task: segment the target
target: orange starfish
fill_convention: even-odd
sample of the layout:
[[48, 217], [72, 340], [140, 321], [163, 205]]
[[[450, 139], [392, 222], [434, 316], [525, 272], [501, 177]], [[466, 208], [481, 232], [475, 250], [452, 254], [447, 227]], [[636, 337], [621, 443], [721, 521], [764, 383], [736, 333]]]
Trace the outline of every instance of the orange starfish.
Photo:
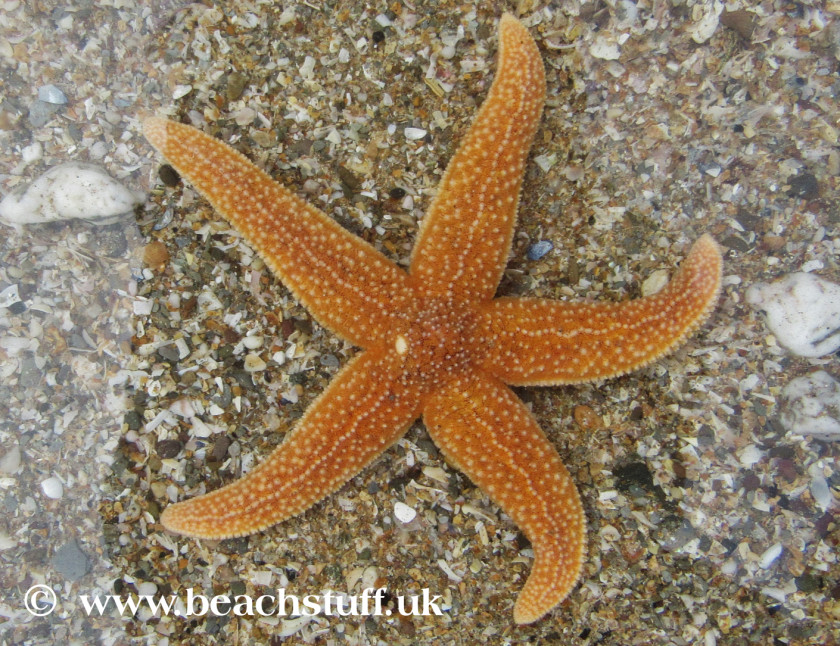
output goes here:
[[649, 363], [682, 342], [710, 313], [720, 288], [721, 258], [715, 242], [706, 234], [694, 246], [670, 284], [658, 294], [626, 303], [566, 303], [539, 299], [493, 298], [509, 253], [526, 158], [541, 115], [545, 94], [544, 70], [538, 48], [523, 25], [506, 13], [499, 24], [499, 70], [486, 99], [442, 179], [439, 192], [422, 223], [408, 273], [280, 185], [230, 147], [189, 126], [153, 117], [143, 123], [146, 137], [243, 235], [319, 322], [363, 350], [342, 369], [272, 456], [239, 480], [216, 491], [166, 508], [161, 519], [166, 529], [190, 536], [217, 539], [254, 533], [300, 513], [340, 487], [397, 441], [419, 415], [442, 453], [505, 510], [530, 539], [535, 555], [534, 567], [513, 609], [516, 623], [536, 621], [565, 598], [579, 577], [584, 553], [585, 517], [577, 491], [559, 456], [528, 410], [506, 385], [545, 385], [575, 383], [614, 377]]

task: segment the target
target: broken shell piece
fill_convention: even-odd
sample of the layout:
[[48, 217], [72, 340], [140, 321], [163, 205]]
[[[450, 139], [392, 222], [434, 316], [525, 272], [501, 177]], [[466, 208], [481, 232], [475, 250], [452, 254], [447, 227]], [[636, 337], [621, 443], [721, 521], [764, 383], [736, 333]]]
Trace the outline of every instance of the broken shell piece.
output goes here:
[[30, 184], [12, 191], [0, 203], [0, 220], [13, 226], [71, 219], [102, 220], [113, 219], [130, 212], [143, 201], [144, 197], [126, 188], [114, 179], [102, 168], [94, 165], [76, 162], [67, 162], [51, 169]]
[[825, 440], [840, 440], [840, 384], [827, 372], [821, 370], [811, 374], [791, 380], [781, 392], [784, 402], [781, 417], [782, 424], [788, 433], [799, 434]]
[[748, 303], [765, 314], [767, 326], [781, 345], [794, 354], [806, 357], [819, 357], [835, 352], [840, 346], [840, 286], [812, 274], [798, 272], [789, 275], [771, 284], [758, 283], [750, 287], [745, 294]]

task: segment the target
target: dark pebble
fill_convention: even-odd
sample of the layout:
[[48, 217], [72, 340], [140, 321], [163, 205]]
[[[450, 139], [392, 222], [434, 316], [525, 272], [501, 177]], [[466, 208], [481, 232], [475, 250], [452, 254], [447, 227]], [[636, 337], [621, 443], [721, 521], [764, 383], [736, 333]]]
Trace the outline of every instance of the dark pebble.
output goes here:
[[225, 91], [225, 95], [228, 101], [236, 101], [241, 97], [248, 84], [248, 77], [242, 73], [234, 71], [227, 78], [227, 85]]
[[167, 439], [165, 440], [161, 440], [156, 443], [156, 451], [159, 458], [164, 459], [171, 459], [176, 457], [180, 452], [182, 448], [182, 444], [179, 440], [171, 439]]
[[804, 172], [789, 178], [788, 183], [790, 188], [786, 194], [790, 197], [805, 199], [814, 199], [819, 197], [819, 186], [816, 178], [812, 173]]
[[123, 422], [127, 425], [129, 430], [139, 430], [142, 424], [142, 419], [140, 415], [137, 411], [132, 410], [127, 412], [124, 416]]
[[741, 485], [747, 493], [748, 492], [755, 491], [760, 485], [760, 481], [759, 477], [755, 474], [751, 472], [747, 472], [742, 479]]
[[173, 187], [177, 186], [180, 181], [180, 176], [176, 170], [169, 164], [162, 164], [157, 172], [160, 179], [166, 186]]
[[822, 582], [821, 578], [809, 573], [806, 573], [798, 577], [795, 577], [795, 582], [798, 590], [806, 594], [812, 592], [819, 590], [822, 586]]
[[389, 198], [395, 200], [399, 200], [406, 196], [406, 192], [404, 188], [398, 187], [393, 187], [389, 192]]
[[352, 193], [354, 193], [361, 189], [362, 181], [355, 173], [343, 166], [338, 166], [338, 175], [342, 185], [348, 189]]
[[212, 460], [216, 462], [222, 462], [227, 454], [227, 452], [231, 442], [230, 438], [226, 436], [223, 436], [215, 441], [211, 453]]
[[642, 462], [633, 462], [618, 467], [613, 471], [617, 481], [616, 486], [620, 491], [626, 492], [635, 485], [648, 490], [654, 490], [654, 485], [652, 475], [646, 463]]
[[178, 348], [173, 344], [168, 344], [158, 348], [157, 353], [159, 357], [165, 361], [172, 363], [177, 363], [181, 357]]

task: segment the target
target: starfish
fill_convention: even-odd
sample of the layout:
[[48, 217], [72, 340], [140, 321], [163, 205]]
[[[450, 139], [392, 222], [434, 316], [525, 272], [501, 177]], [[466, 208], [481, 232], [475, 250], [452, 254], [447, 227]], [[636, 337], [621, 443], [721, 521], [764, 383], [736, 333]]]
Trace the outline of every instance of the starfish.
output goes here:
[[422, 222], [407, 272], [279, 184], [229, 146], [190, 126], [154, 117], [143, 121], [146, 139], [236, 228], [319, 323], [361, 349], [334, 378], [276, 450], [244, 477], [215, 491], [169, 506], [160, 517], [165, 529], [191, 537], [221, 539], [254, 533], [299, 514], [335, 491], [395, 443], [419, 416], [446, 459], [463, 472], [506, 512], [532, 542], [534, 566], [514, 606], [514, 621], [525, 624], [541, 618], [567, 596], [580, 576], [585, 550], [585, 514], [574, 482], [532, 414], [507, 385], [550, 385], [586, 382], [617, 376], [650, 363], [685, 340], [708, 317], [719, 292], [722, 260], [716, 243], [707, 234], [698, 239], [669, 284], [656, 294], [624, 303], [570, 303], [534, 298], [494, 298], [511, 246], [525, 162], [542, 113], [546, 89], [544, 68], [538, 48], [523, 24], [506, 13], [499, 22], [498, 71], [487, 97], [441, 179], [439, 191]]

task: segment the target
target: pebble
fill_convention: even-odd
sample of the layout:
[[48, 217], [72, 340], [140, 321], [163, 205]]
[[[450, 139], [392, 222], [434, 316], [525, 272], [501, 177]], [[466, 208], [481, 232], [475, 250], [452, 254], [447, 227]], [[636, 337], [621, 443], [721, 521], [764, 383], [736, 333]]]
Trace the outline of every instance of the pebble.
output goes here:
[[46, 103], [62, 105], [67, 103], [68, 101], [66, 96], [59, 88], [52, 84], [42, 86], [38, 88], [38, 99]]
[[759, 283], [753, 285], [746, 291], [746, 299], [749, 304], [764, 313], [767, 325], [780, 344], [793, 354], [806, 357], [818, 357], [833, 353], [840, 348], [840, 286], [812, 274], [798, 272], [790, 274], [771, 284]]
[[75, 581], [81, 579], [90, 570], [90, 561], [88, 557], [75, 540], [71, 541], [63, 545], [56, 550], [50, 562], [53, 568], [66, 579], [70, 581]]
[[405, 138], [411, 141], [412, 140], [419, 140], [424, 138], [427, 134], [427, 130], [419, 128], [411, 127], [407, 127], [404, 131]]
[[553, 244], [549, 241], [545, 240], [541, 240], [528, 246], [527, 255], [527, 259], [534, 261], [541, 259], [543, 257], [553, 249]]
[[767, 549], [759, 558], [759, 565], [762, 569], [766, 569], [782, 554], [783, 548], [780, 543], [776, 543]]
[[55, 113], [60, 110], [62, 104], [54, 104], [39, 100], [34, 100], [29, 108], [29, 113], [28, 117], [30, 124], [33, 128], [40, 128], [47, 124]]
[[251, 350], [258, 349], [262, 347], [264, 342], [264, 337], [257, 335], [253, 335], [251, 336], [246, 336], [243, 340], [243, 344], [246, 348]]
[[584, 405], [576, 405], [573, 413], [576, 424], [584, 431], [594, 431], [603, 428], [603, 420], [591, 407]]
[[12, 475], [16, 473], [20, 467], [21, 463], [21, 453], [19, 445], [15, 445], [6, 452], [0, 460], [0, 474], [5, 475]]
[[55, 499], [61, 499], [63, 496], [63, 487], [62, 483], [58, 478], [53, 476], [48, 478], [41, 482], [41, 487], [43, 492], [48, 498]]
[[783, 406], [780, 418], [783, 426], [788, 433], [804, 435], [824, 440], [840, 440], [840, 383], [824, 370], [819, 371], [791, 380], [782, 391]]
[[642, 296], [649, 296], [659, 292], [667, 285], [669, 278], [669, 271], [662, 269], [655, 271], [643, 281], [641, 288]]
[[403, 502], [396, 502], [394, 506], [394, 515], [402, 524], [407, 524], [413, 521], [417, 514], [415, 510]]
[[144, 246], [143, 257], [144, 261], [149, 267], [156, 268], [160, 268], [168, 262], [169, 258], [169, 253], [165, 244], [159, 241], [153, 241]]
[[100, 220], [111, 219], [130, 212], [145, 199], [114, 180], [102, 167], [76, 162], [67, 162], [51, 169], [28, 185], [18, 188], [7, 195], [0, 203], [0, 220], [13, 226], [71, 219]]
[[815, 473], [812, 468], [810, 490], [811, 494], [817, 504], [825, 511], [831, 507], [833, 502], [833, 495], [827, 481], [820, 473]]
[[266, 369], [267, 365], [265, 361], [261, 359], [259, 355], [250, 352], [244, 359], [244, 370], [249, 373], [260, 372]]

